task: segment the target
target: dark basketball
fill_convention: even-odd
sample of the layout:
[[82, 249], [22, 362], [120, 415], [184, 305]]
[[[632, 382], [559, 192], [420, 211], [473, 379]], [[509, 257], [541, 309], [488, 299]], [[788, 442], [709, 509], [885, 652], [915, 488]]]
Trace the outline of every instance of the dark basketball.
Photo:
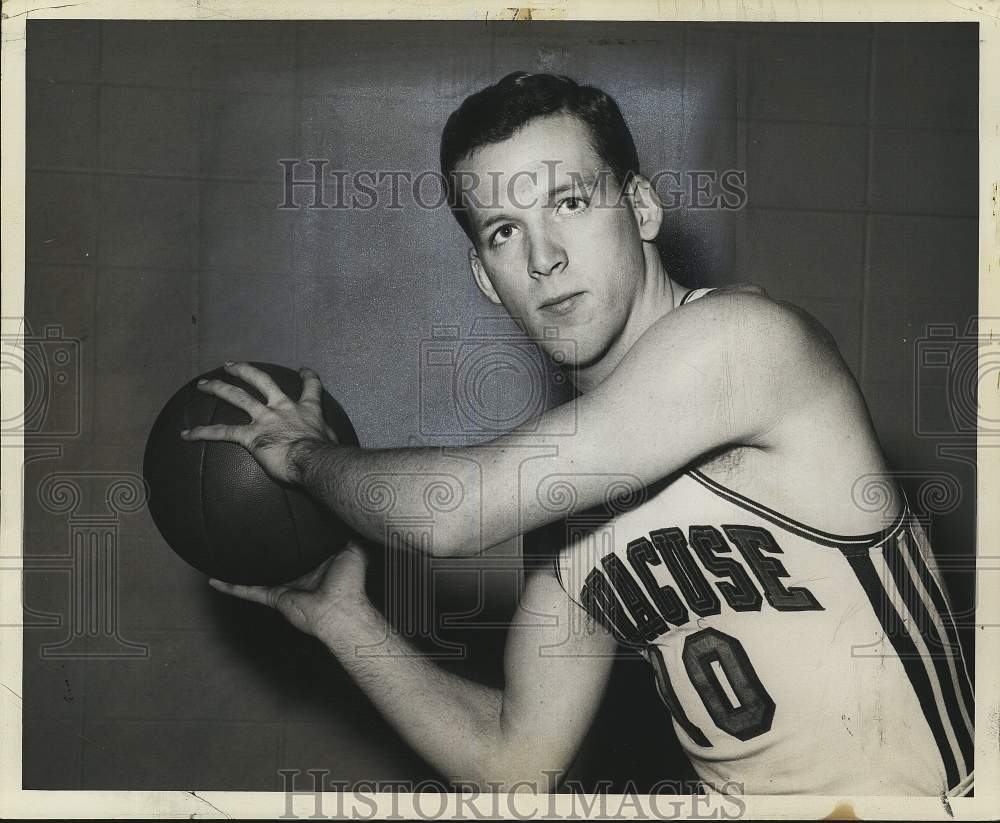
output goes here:
[[[301, 489], [285, 486], [272, 480], [244, 447], [233, 443], [181, 440], [181, 429], [214, 424], [248, 424], [250, 416], [231, 404], [196, 389], [197, 377], [180, 389], [167, 403], [153, 425], [145, 449], [143, 472], [149, 487], [149, 506], [154, 522], [169, 545], [187, 562], [206, 574], [228, 582], [267, 585], [286, 582], [300, 576], [343, 547], [350, 533], [345, 525]], [[325, 419], [342, 445], [359, 445], [356, 434], [344, 409], [324, 390], [321, 404]], [[272, 364], [252, 363], [268, 374], [288, 397], [299, 400], [303, 382], [295, 370]], [[240, 387], [263, 403], [265, 398], [256, 390], [220, 368], [199, 377], [224, 380]]]

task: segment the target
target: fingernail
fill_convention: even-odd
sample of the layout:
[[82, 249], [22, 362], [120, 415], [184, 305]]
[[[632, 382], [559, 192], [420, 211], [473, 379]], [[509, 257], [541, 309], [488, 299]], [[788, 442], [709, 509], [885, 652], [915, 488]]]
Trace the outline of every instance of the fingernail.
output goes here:
[[224, 361], [226, 366], [231, 366], [235, 364], [235, 362], [231, 360]]
[[182, 437], [188, 435], [190, 431], [189, 429], [185, 429], [181, 430], [180, 434]]
[[202, 378], [197, 381], [198, 385], [204, 384], [208, 381], [207, 380], [206, 378]]

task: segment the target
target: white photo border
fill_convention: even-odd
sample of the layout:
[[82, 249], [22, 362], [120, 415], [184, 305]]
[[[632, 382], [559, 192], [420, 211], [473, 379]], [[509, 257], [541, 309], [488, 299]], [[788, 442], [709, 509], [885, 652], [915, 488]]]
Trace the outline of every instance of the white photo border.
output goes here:
[[[494, 20], [623, 20], [733, 22], [978, 22], [980, 39], [979, 133], [979, 317], [1000, 318], [1000, 5], [996, 0], [911, 0], [905, 4], [891, 0], [676, 0], [670, 3], [647, 0], [552, 0], [516, 8], [495, 2], [446, 2], [442, 0], [412, 0], [408, 2], [289, 0], [269, 5], [251, 0], [215, 0], [211, 2], [92, 0], [78, 4], [43, 6], [29, 0], [18, 0], [2, 4], [2, 147], [0, 173], [2, 303], [4, 317], [23, 317], [25, 264], [25, 50], [27, 21], [44, 19], [241, 20], [369, 19]], [[0, 651], [0, 813], [5, 818], [200, 817], [285, 818], [355, 814], [363, 819], [391, 816], [415, 817], [441, 808], [440, 796], [374, 794], [326, 801], [318, 809], [316, 797], [278, 792], [120, 791], [25, 791], [21, 789], [22, 600], [21, 571], [23, 436], [3, 434], [0, 462], [4, 482], [0, 508]], [[856, 819], [991, 819], [1000, 815], [1000, 646], [997, 635], [1000, 617], [1000, 567], [995, 535], [1000, 533], [1000, 451], [980, 434], [977, 451], [976, 742], [976, 784], [973, 798], [785, 797], [745, 796], [741, 817], [776, 819], [811, 818]], [[523, 795], [503, 798], [450, 795], [438, 819], [581, 817], [572, 795]], [[606, 808], [639, 818], [705, 816], [715, 810], [715, 818], [734, 819], [738, 808], [724, 800], [705, 801], [684, 797], [638, 798], [608, 795]], [[24, 409], [22, 376], [5, 368], [0, 385], [3, 420], [17, 418]], [[982, 420], [1000, 420], [1000, 383], [996, 391], [979, 396]], [[1000, 324], [979, 334], [1000, 336]]]

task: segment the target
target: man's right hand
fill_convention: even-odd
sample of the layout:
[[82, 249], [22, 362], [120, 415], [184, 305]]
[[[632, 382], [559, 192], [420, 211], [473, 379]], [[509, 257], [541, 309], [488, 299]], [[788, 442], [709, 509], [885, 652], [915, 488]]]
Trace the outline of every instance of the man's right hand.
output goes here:
[[368, 603], [365, 591], [365, 575], [369, 560], [368, 550], [352, 539], [340, 552], [324, 561], [320, 566], [291, 582], [271, 587], [238, 585], [211, 578], [210, 585], [219, 591], [246, 600], [268, 606], [278, 611], [297, 629], [321, 639], [335, 630], [339, 616]]
[[294, 454], [305, 445], [337, 444], [336, 435], [323, 418], [321, 405], [322, 385], [316, 373], [309, 369], [300, 369], [303, 385], [300, 399], [289, 398], [266, 373], [246, 363], [226, 362], [226, 371], [251, 385], [265, 397], [265, 403], [259, 402], [243, 390], [223, 380], [204, 380], [198, 383], [198, 389], [238, 407], [250, 417], [250, 423], [243, 425], [228, 425], [218, 424], [194, 427], [181, 432], [181, 437], [187, 440], [227, 441], [243, 445], [271, 477], [280, 482], [302, 484], [302, 479]]

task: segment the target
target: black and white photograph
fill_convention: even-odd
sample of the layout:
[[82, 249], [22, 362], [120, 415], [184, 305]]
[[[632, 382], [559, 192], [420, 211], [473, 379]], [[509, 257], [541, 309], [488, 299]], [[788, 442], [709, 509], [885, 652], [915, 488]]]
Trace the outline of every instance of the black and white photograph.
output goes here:
[[[4, 817], [80, 817], [108, 814], [440, 819], [499, 818], [759, 818], [775, 807], [830, 819], [996, 817], [996, 546], [990, 540], [1000, 426], [1000, 309], [986, 288], [998, 269], [996, 213], [983, 214], [997, 107], [985, 96], [988, 18], [953, 8], [930, 21], [827, 14], [814, 19], [640, 19], [666, 10], [580, 19], [548, 9], [369, 9], [369, 19], [323, 19], [231, 3], [165, 12], [4, 5], [4, 85], [2, 685]], [[23, 89], [16, 117], [6, 102], [10, 87]]]

